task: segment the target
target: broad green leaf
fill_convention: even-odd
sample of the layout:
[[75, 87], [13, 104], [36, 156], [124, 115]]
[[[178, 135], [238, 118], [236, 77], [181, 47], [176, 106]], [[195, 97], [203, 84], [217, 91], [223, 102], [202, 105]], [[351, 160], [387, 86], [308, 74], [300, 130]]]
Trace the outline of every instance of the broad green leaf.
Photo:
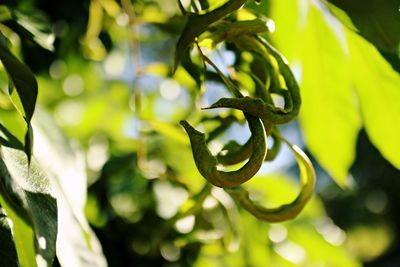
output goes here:
[[[28, 160], [23, 151], [3, 146], [1, 148], [0, 170], [3, 190], [1, 191], [3, 200], [2, 205], [6, 204], [5, 209], [7, 213], [13, 221], [14, 224], [19, 226], [14, 231], [18, 254], [21, 262], [26, 262], [22, 259], [24, 254], [35, 248], [36, 260], [38, 265], [42, 266], [47, 263], [48, 266], [52, 265], [55, 255], [55, 251], [57, 232], [57, 204], [52, 192], [48, 179], [42, 171], [34, 158], [29, 165]], [[34, 248], [29, 242], [30, 236], [34, 237]], [[19, 209], [23, 209], [27, 215], [25, 216]], [[19, 238], [23, 236], [23, 239], [27, 238], [28, 242]], [[32, 256], [31, 254], [28, 259]]]
[[84, 215], [84, 207], [86, 203], [86, 188], [87, 180], [83, 160], [84, 160], [60, 131], [57, 126], [47, 113], [39, 108], [33, 121], [33, 125], [35, 132], [35, 144], [34, 155], [43, 167], [49, 179], [58, 201], [59, 225], [59, 230], [57, 240], [57, 257], [62, 266], [106, 266], [107, 264], [99, 242], [90, 227]]
[[4, 213], [4, 211], [0, 206], [0, 241], [1, 239], [0, 246], [0, 266], [18, 267], [19, 263], [12, 233], [8, 219]]
[[[312, 4], [305, 4], [301, 13], [297, 13], [298, 22], [293, 21], [291, 25], [285, 25], [283, 20], [278, 18], [286, 17], [285, 13], [288, 7], [292, 8], [296, 5], [296, 1], [289, 2], [277, 1], [273, 3], [272, 17], [277, 19], [276, 24], [277, 34], [273, 37], [282, 53], [291, 55], [290, 61], [299, 63], [297, 71], [301, 72], [301, 92], [303, 103], [300, 113], [301, 126], [304, 132], [307, 146], [320, 164], [327, 170], [339, 185], [345, 186], [348, 171], [354, 160], [356, 139], [361, 126], [361, 122], [358, 112], [354, 93], [351, 87], [351, 79], [349, 66], [345, 55], [346, 51], [344, 45], [340, 40], [335, 29], [340, 26], [330, 17], [323, 17], [322, 11]], [[291, 42], [296, 39], [301, 40], [295, 45]], [[293, 31], [292, 37], [287, 37], [282, 35], [288, 35]], [[297, 29], [295, 31], [289, 29]]]
[[350, 51], [350, 55], [352, 75], [359, 100], [363, 121], [368, 135], [373, 144], [377, 147], [384, 157], [396, 167], [400, 169], [400, 159], [399, 155], [400, 147], [400, 126], [399, 122], [400, 112], [400, 74], [394, 71], [392, 68], [372, 45], [352, 32], [348, 31], [347, 35]]
[[379, 49], [395, 54], [400, 58], [399, 50], [400, 42], [400, 14], [399, 10], [400, 2], [399, 0], [389, 0], [385, 1], [379, 0], [328, 0], [346, 12], [351, 19], [355, 27], [357, 27], [359, 33]]
[[334, 242], [330, 243], [325, 239], [332, 240], [332, 233], [335, 233], [338, 237], [342, 234], [344, 239], [345, 235], [343, 231], [328, 220], [320, 220], [319, 228], [330, 227], [330, 233], [326, 231], [323, 234], [319, 233], [314, 225], [293, 225], [289, 228], [288, 235], [290, 240], [301, 246], [307, 253], [307, 260], [311, 262], [315, 262], [317, 267], [318, 265], [325, 266], [356, 267], [360, 267], [361, 265], [356, 259], [355, 255], [344, 249], [341, 243], [344, 241], [336, 243]]

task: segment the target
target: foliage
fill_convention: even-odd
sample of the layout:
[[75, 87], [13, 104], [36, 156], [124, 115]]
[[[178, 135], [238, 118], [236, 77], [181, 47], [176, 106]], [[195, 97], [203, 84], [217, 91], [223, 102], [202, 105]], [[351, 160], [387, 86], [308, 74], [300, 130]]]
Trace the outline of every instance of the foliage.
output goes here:
[[[397, 263], [391, 257], [399, 244], [397, 194], [400, 163], [398, 155], [400, 127], [396, 121], [400, 114], [400, 45], [398, 1], [361, 1], [277, 0], [247, 1], [243, 0], [137, 1], [93, 0], [89, 2], [61, 1], [56, 4], [45, 1], [5, 1], [0, 7], [0, 266], [329, 266], [384, 266], [378, 264]], [[315, 172], [318, 178], [315, 195]]]

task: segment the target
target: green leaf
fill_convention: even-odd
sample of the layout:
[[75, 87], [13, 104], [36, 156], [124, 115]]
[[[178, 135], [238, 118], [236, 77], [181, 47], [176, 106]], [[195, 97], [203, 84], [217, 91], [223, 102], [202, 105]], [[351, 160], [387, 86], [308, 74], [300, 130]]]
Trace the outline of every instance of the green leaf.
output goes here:
[[54, 43], [55, 38], [50, 21], [46, 17], [40, 10], [36, 9], [29, 12], [24, 12], [21, 10], [14, 10], [14, 20], [7, 24], [11, 29], [17, 33], [20, 37], [33, 42], [41, 47], [50, 51], [54, 51], [53, 41]]
[[181, 128], [179, 128], [171, 124], [156, 120], [149, 120], [148, 122], [154, 130], [158, 132], [158, 133], [167, 137], [172, 140], [184, 145], [188, 145], [190, 143], [189, 142], [186, 135], [181, 131]]
[[[315, 225], [301, 225], [291, 225], [289, 232], [289, 238], [294, 242], [304, 248], [307, 252], [308, 257], [310, 261], [317, 262], [324, 262], [324, 265], [329, 266], [354, 267], [359, 267], [362, 265], [356, 261], [354, 253], [353, 256], [349, 250], [344, 248], [344, 246], [340, 246], [332, 244], [326, 241], [325, 236], [319, 233]], [[325, 222], [325, 227], [330, 227], [331, 231], [340, 234], [345, 232], [341, 232], [342, 230], [333, 224], [329, 224]], [[320, 220], [319, 222], [324, 221]]]
[[12, 13], [8, 7], [4, 5], [0, 5], [0, 22], [2, 22], [8, 20], [12, 18]]
[[0, 144], [4, 146], [13, 148], [21, 150], [23, 150], [23, 144], [4, 126], [0, 123]]
[[[17, 91], [22, 103], [24, 111], [25, 119], [29, 123], [33, 115], [37, 98], [38, 88], [37, 82], [35, 77], [31, 70], [14, 56], [5, 45], [4, 42], [0, 42], [0, 58], [5, 68]], [[6, 38], [3, 35], [2, 38]]]
[[13, 206], [9, 199], [6, 199], [7, 195], [4, 194], [4, 188], [0, 187], [1, 190], [0, 195], [0, 202], [3, 207], [7, 212], [7, 216], [11, 219], [13, 226], [13, 235], [16, 251], [17, 249], [18, 260], [21, 266], [30, 266], [34, 267], [38, 266], [36, 261], [35, 242], [34, 234], [31, 226], [15, 211]]
[[[0, 41], [0, 59], [3, 65], [6, 70], [10, 80], [15, 87], [22, 104], [24, 117], [27, 124], [27, 131], [25, 137], [25, 144], [24, 148], [25, 152], [28, 157], [28, 163], [30, 160], [33, 143], [33, 135], [30, 123], [32, 117], [35, 109], [36, 102], [38, 91], [38, 87], [36, 79], [34, 75], [29, 68], [15, 57], [9, 50], [5, 43], [6, 38], [0, 33], [0, 38], [3, 41]], [[9, 87], [9, 91], [12, 92], [12, 91]]]
[[351, 19], [354, 25], [358, 30], [360, 34], [379, 49], [395, 54], [400, 58], [399, 50], [400, 42], [400, 14], [399, 10], [400, 2], [399, 0], [384, 1], [378, 0], [328, 0], [340, 8], [344, 10]]
[[44, 169], [52, 185], [52, 187], [57, 198], [59, 219], [59, 230], [57, 238], [57, 257], [62, 266], [106, 266], [107, 264], [99, 242], [90, 227], [84, 215], [84, 207], [86, 203], [86, 189], [87, 181], [85, 167], [83, 163], [83, 158], [79, 157], [79, 153], [71, 145], [69, 141], [61, 132], [50, 116], [42, 110], [38, 109], [33, 121], [33, 125], [35, 132], [35, 144], [34, 153], [35, 157]]
[[400, 169], [400, 159], [399, 155], [400, 143], [400, 126], [399, 122], [400, 112], [400, 74], [394, 71], [392, 68], [379, 53], [376, 48], [360, 37], [352, 32], [348, 31], [347, 36], [350, 50], [352, 73], [356, 90], [360, 101], [360, 105], [362, 116], [367, 133], [373, 144], [377, 147], [384, 157], [396, 167]]
[[0, 206], [0, 241], [1, 239], [0, 246], [0, 266], [18, 267], [19, 263], [12, 233], [9, 223], [3, 209]]
[[[55, 251], [57, 231], [57, 205], [56, 200], [52, 195], [51, 187], [48, 180], [34, 159], [28, 165], [28, 160], [24, 152], [12, 148], [1, 146], [0, 168], [2, 188], [1, 192], [2, 196], [2, 204], [15, 225], [15, 238], [18, 255], [22, 264], [31, 261], [29, 264], [32, 264], [32, 254], [31, 250], [35, 248], [34, 253], [38, 265], [44, 262], [51, 266], [55, 256]], [[30, 237], [34, 239], [34, 245], [32, 248], [32, 243]], [[22, 207], [27, 215], [20, 211]]]
[[[341, 43], [334, 29], [341, 29], [337, 23], [333, 26], [331, 24], [336, 22], [330, 17], [324, 17], [319, 8], [309, 3], [305, 10], [308, 17], [302, 17], [303, 25], [299, 26], [295, 20], [292, 24], [286, 25], [282, 17], [286, 17], [285, 13], [288, 9], [295, 13], [289, 16], [296, 17], [300, 15], [293, 9], [295, 1], [284, 2], [278, 1], [273, 5], [272, 14], [276, 21], [277, 34], [273, 37], [278, 47], [285, 54], [291, 55], [290, 61], [300, 63], [299, 70], [301, 70], [301, 92], [303, 103], [300, 113], [300, 120], [308, 148], [318, 161], [331, 175], [340, 186], [345, 186], [347, 182], [348, 171], [355, 158], [355, 148], [357, 136], [361, 126], [361, 121], [358, 113], [355, 95], [351, 86], [351, 78], [349, 65], [345, 53], [345, 44]], [[295, 45], [292, 44], [295, 39], [302, 40]]]

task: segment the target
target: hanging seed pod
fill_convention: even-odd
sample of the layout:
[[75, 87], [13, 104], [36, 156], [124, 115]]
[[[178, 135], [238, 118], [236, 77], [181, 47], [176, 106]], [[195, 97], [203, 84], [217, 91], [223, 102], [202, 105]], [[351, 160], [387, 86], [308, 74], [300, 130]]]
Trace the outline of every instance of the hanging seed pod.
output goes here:
[[186, 121], [181, 121], [181, 124], [185, 129], [189, 137], [192, 149], [194, 160], [198, 169], [202, 176], [215, 186], [222, 187], [232, 187], [237, 186], [251, 179], [258, 171], [264, 161], [267, 152], [266, 137], [263, 125], [259, 119], [248, 115], [246, 115], [251, 133], [252, 134], [251, 141], [254, 148], [248, 162], [238, 170], [227, 172], [221, 171], [217, 169], [218, 161], [211, 153], [207, 147], [205, 135], [195, 129]]
[[278, 137], [288, 145], [293, 152], [297, 160], [300, 171], [301, 187], [301, 191], [294, 201], [288, 204], [285, 204], [275, 208], [267, 208], [253, 202], [249, 197], [249, 192], [242, 187], [230, 188], [225, 189], [239, 204], [242, 207], [258, 219], [270, 222], [281, 222], [295, 218], [303, 209], [311, 197], [314, 189], [316, 176], [311, 162], [304, 152], [298, 147], [288, 142], [281, 137]]

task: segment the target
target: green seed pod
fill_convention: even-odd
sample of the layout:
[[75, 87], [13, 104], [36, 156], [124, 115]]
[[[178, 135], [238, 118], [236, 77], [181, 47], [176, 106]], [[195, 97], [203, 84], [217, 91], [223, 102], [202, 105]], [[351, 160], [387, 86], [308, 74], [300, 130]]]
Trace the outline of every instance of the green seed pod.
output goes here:
[[233, 187], [238, 186], [252, 178], [257, 173], [265, 159], [267, 151], [266, 141], [266, 137], [263, 125], [259, 119], [246, 114], [246, 118], [248, 121], [250, 130], [252, 135], [251, 139], [252, 145], [254, 148], [248, 162], [238, 170], [227, 172], [221, 171], [217, 169], [219, 162], [211, 153], [208, 148], [206, 142], [205, 135], [195, 129], [186, 121], [182, 120], [181, 124], [185, 129], [189, 137], [192, 148], [192, 151], [195, 163], [202, 176], [215, 186], [222, 187]]
[[[251, 138], [243, 145], [238, 144], [236, 141], [231, 141], [225, 145], [220, 153], [216, 156], [218, 162], [224, 165], [233, 165], [241, 162], [247, 159], [251, 156], [253, 150], [253, 146]], [[223, 151], [227, 151], [227, 153], [221, 153], [221, 152], [225, 152]]]
[[294, 201], [288, 204], [285, 204], [275, 208], [267, 208], [259, 205], [250, 200], [248, 191], [241, 187], [231, 188], [225, 189], [240, 205], [242, 207], [258, 219], [270, 222], [281, 222], [295, 218], [302, 210], [312, 196], [315, 185], [316, 176], [311, 162], [304, 152], [297, 146], [291, 144], [279, 136], [284, 142], [288, 144], [291, 149], [294, 153], [299, 166], [301, 179], [301, 191]]
[[265, 57], [272, 56], [276, 59], [279, 70], [285, 81], [287, 89], [275, 88], [271, 88], [270, 93], [277, 93], [283, 96], [285, 101], [285, 108], [276, 107], [266, 99], [265, 95], [260, 98], [243, 97], [235, 98], [222, 98], [220, 99], [209, 107], [210, 109], [217, 108], [235, 108], [259, 118], [272, 124], [281, 124], [289, 122], [297, 116], [301, 105], [301, 99], [298, 85], [286, 61], [281, 54], [274, 49], [268, 42], [261, 38], [248, 35], [245, 35], [234, 41], [239, 48], [248, 50]]
[[[268, 150], [267, 157], [266, 155], [265, 161], [273, 161], [276, 157], [279, 152], [281, 145], [281, 140], [278, 138], [277, 137], [273, 130], [270, 136], [273, 138], [273, 144], [271, 148], [269, 149]], [[276, 129], [275, 130], [276, 132]]]

